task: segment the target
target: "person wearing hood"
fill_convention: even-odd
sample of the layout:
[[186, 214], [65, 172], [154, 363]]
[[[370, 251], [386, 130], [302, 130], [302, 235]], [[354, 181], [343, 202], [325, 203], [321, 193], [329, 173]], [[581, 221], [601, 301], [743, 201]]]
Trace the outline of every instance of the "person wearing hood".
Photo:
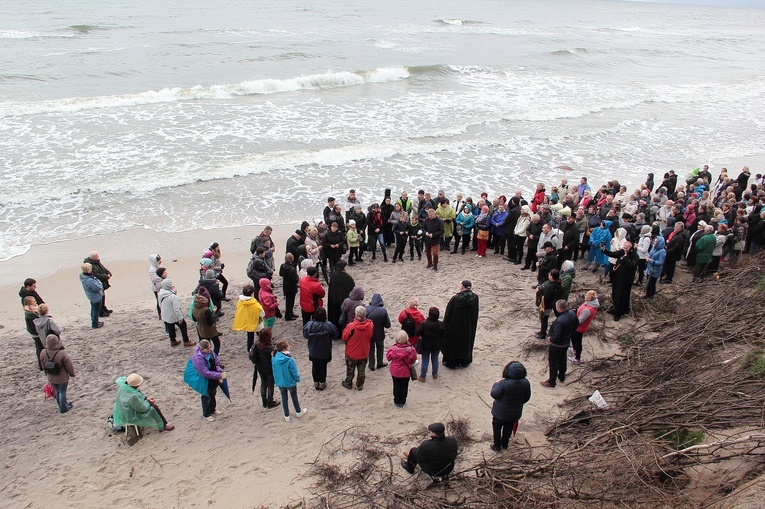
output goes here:
[[261, 278], [259, 282], [259, 287], [258, 300], [263, 308], [264, 312], [264, 317], [265, 327], [272, 329], [275, 322], [276, 318], [281, 318], [282, 314], [278, 307], [278, 301], [273, 292], [270, 279], [265, 278]]
[[187, 368], [184, 374], [184, 381], [201, 395], [201, 401], [203, 418], [209, 421], [215, 421], [215, 415], [222, 414], [217, 408], [216, 395], [218, 387], [227, 376], [222, 367], [218, 357], [213, 351], [212, 343], [203, 339], [196, 346], [190, 361], [192, 369]]
[[365, 306], [363, 300], [365, 297], [365, 292], [362, 286], [354, 286], [341, 305], [341, 315], [339, 321], [341, 326], [339, 329], [342, 333], [342, 328], [346, 326], [353, 318], [357, 306]]
[[332, 341], [340, 335], [338, 330], [332, 323], [327, 320], [327, 312], [323, 307], [319, 307], [314, 313], [312, 319], [303, 328], [303, 337], [307, 339], [307, 347], [309, 355], [309, 359], [312, 364], [312, 376], [314, 383], [314, 388], [321, 391], [325, 390], [326, 386], [327, 365], [332, 359]]
[[226, 314], [221, 310], [223, 295], [220, 289], [218, 282], [215, 278], [214, 270], [208, 269], [205, 273], [204, 278], [199, 280], [196, 291], [204, 287], [208, 292], [215, 309], [215, 314], [217, 318]]
[[562, 265], [560, 273], [561, 289], [560, 288], [559, 298], [568, 301], [568, 300], [573, 282], [576, 276], [575, 265], [573, 261], [569, 260], [565, 260]]
[[200, 266], [199, 270], [200, 274], [200, 278], [204, 278], [205, 274], [208, 269], [212, 269], [213, 265], [213, 252], [208, 249], [203, 252], [202, 258], [200, 260]]
[[60, 413], [66, 413], [73, 407], [67, 400], [67, 388], [70, 377], [75, 377], [75, 372], [73, 364], [65, 349], [63, 344], [58, 336], [54, 334], [49, 334], [46, 338], [45, 348], [40, 354], [39, 360], [44, 367], [50, 360], [55, 366], [51, 368], [45, 368], [46, 375], [49, 383], [53, 386], [56, 401], [58, 405]]
[[[613, 237], [609, 229], [611, 225], [611, 221], [602, 221], [600, 225], [592, 231], [589, 241], [590, 249], [587, 259], [587, 263], [582, 269], [583, 271], [592, 270], [593, 272], [597, 271], [600, 266], [607, 263], [607, 257], [600, 248], [602, 246], [609, 246]], [[594, 263], [592, 267], [590, 265]]]
[[637, 285], [642, 287], [647, 261], [648, 255], [651, 249], [652, 239], [651, 229], [650, 225], [643, 225], [641, 228], [637, 244], [638, 265], [637, 269], [638, 273], [638, 278]]
[[145, 396], [141, 391], [140, 387], [144, 380], [140, 375], [133, 373], [126, 377], [124, 376], [117, 378], [115, 382], [118, 387], [113, 413], [113, 419], [114, 425], [119, 426], [133, 425], [141, 427], [152, 427], [160, 431], [171, 431], [176, 428], [170, 423], [166, 419], [157, 405], [154, 398]]
[[168, 278], [163, 280], [159, 294], [159, 299], [162, 319], [169, 337], [171, 346], [177, 346], [181, 343], [176, 340], [176, 326], [180, 329], [185, 347], [193, 347], [196, 343], [189, 340], [186, 321], [180, 307], [180, 301], [176, 294], [175, 286], [171, 280]]
[[[256, 250], [255, 254], [253, 254], [247, 266], [246, 271], [247, 276], [252, 280], [255, 288], [259, 288], [259, 280], [262, 278], [272, 279], [273, 272], [267, 265], [265, 259], [267, 248], [264, 246], [259, 246]], [[293, 254], [293, 257], [298, 256], [288, 251], [289, 254]]]
[[372, 322], [366, 318], [366, 308], [362, 305], [358, 305], [354, 311], [354, 320], [346, 326], [342, 333], [342, 339], [346, 344], [345, 350], [346, 364], [346, 378], [342, 382], [342, 386], [350, 390], [353, 388], [353, 382], [354, 374], [358, 371], [356, 382], [356, 387], [358, 391], [362, 391], [365, 381], [365, 367], [368, 360], [371, 340], [374, 333], [374, 326]]
[[474, 346], [479, 312], [479, 298], [472, 290], [472, 283], [468, 280], [463, 280], [460, 287], [460, 291], [449, 300], [446, 308], [443, 322], [446, 332], [443, 350], [443, 365], [451, 369], [468, 366], [472, 363]]
[[217, 319], [211, 309], [211, 302], [210, 295], [204, 287], [200, 287], [194, 298], [192, 306], [192, 317], [197, 327], [198, 335], [200, 339], [206, 339], [212, 342], [214, 346], [214, 351], [216, 355], [220, 353], [220, 348], [221, 344], [219, 338], [220, 334], [217, 329], [216, 325]]
[[581, 363], [581, 356], [583, 344], [583, 335], [588, 331], [593, 320], [600, 306], [595, 290], [590, 290], [586, 293], [584, 303], [578, 308], [576, 314], [578, 322], [578, 326], [572, 333], [571, 338], [572, 348], [569, 349], [569, 353], [575, 354], [567, 359], [571, 362], [577, 364]]
[[[265, 328], [260, 331], [258, 340], [251, 348], [249, 352], [249, 358], [254, 365], [256, 372], [260, 377], [261, 383], [260, 392], [262, 403], [262, 407], [266, 409], [273, 409], [280, 405], [279, 401], [274, 401], [274, 390], [275, 384], [272, 361], [273, 356], [275, 352], [275, 348], [272, 342], [272, 329]], [[253, 393], [255, 385], [255, 379], [253, 379]]]
[[652, 298], [656, 291], [656, 284], [662, 272], [666, 257], [665, 241], [663, 237], [659, 236], [654, 239], [653, 245], [646, 260], [647, 264], [646, 272], [649, 278], [645, 298]]
[[102, 281], [95, 276], [92, 272], [92, 265], [89, 263], [83, 263], [81, 267], [82, 271], [79, 277], [85, 293], [91, 305], [91, 324], [92, 328], [99, 328], [103, 326], [103, 322], [99, 321], [99, 317], [104, 315], [101, 314], [103, 302], [104, 288]]
[[494, 400], [491, 411], [492, 417], [493, 443], [490, 447], [493, 451], [498, 452], [509, 447], [509, 440], [516, 434], [518, 422], [522, 416], [523, 405], [530, 400], [531, 394], [530, 384], [526, 377], [527, 373], [525, 367], [519, 361], [512, 361], [503, 368], [501, 379], [494, 383], [490, 393]]
[[106, 317], [112, 314], [113, 310], [107, 309], [105, 301], [105, 292], [110, 286], [110, 278], [112, 277], [112, 273], [104, 266], [100, 260], [100, 256], [98, 252], [92, 251], [89, 256], [83, 260], [83, 264], [87, 263], [91, 265], [91, 274], [102, 283], [100, 314], [101, 317]]
[[621, 316], [629, 314], [630, 310], [631, 289], [633, 285], [638, 264], [638, 256], [631, 242], [625, 242], [621, 251], [617, 252], [607, 251], [603, 245], [599, 248], [605, 256], [609, 256], [616, 259], [616, 263], [613, 268], [612, 281], [612, 308], [608, 312], [614, 315], [614, 321], [619, 321]]
[[461, 240], [462, 245], [461, 254], [464, 255], [469, 246], [470, 241], [475, 223], [476, 216], [474, 214], [470, 204], [465, 204], [463, 207], [461, 212], [456, 216], [455, 221], [456, 225], [455, 244], [452, 254], [456, 254]]
[[275, 385], [279, 388], [282, 400], [283, 415], [286, 422], [290, 422], [289, 402], [288, 393], [291, 398], [296, 413], [296, 417], [303, 417], [308, 411], [307, 407], [301, 407], [297, 392], [297, 384], [301, 380], [296, 363], [289, 350], [289, 342], [285, 340], [281, 340], [276, 343], [276, 348], [271, 359]]
[[337, 262], [336, 268], [337, 272], [333, 276], [330, 281], [328, 291], [328, 308], [327, 313], [329, 322], [333, 324], [342, 333], [342, 327], [340, 320], [342, 313], [342, 304], [354, 288], [355, 284], [353, 277], [346, 272], [347, 262], [341, 260]]
[[161, 310], [159, 304], [158, 294], [161, 287], [161, 283], [163, 279], [157, 272], [162, 266], [162, 260], [160, 255], [156, 254], [149, 254], [149, 275], [151, 288], [155, 296], [156, 308], [159, 317], [161, 320]]
[[443, 322], [439, 320], [440, 310], [434, 306], [429, 308], [428, 318], [419, 323], [414, 334], [419, 337], [420, 347], [417, 349], [421, 352], [422, 360], [418, 381], [425, 383], [429, 366], [432, 365], [432, 377], [434, 380], [438, 379], [439, 374], [439, 353], [443, 349], [446, 332]]
[[387, 309], [385, 309], [383, 299], [379, 293], [374, 293], [370, 302], [369, 306], [366, 306], [367, 318], [374, 324], [374, 330], [370, 346], [368, 361], [370, 370], [374, 371], [388, 365], [383, 361], [384, 352], [385, 330], [391, 327], [391, 323]]
[[24, 298], [30, 296], [34, 298], [37, 305], [43, 304], [44, 300], [42, 298], [36, 290], [37, 286], [37, 281], [32, 278], [26, 278], [22, 286], [19, 291], [19, 295], [23, 306]]
[[[628, 241], [627, 237], [627, 233], [626, 229], [619, 227], [615, 232], [613, 237], [610, 242], [608, 249], [612, 251], [620, 252], [624, 244], [624, 243]], [[611, 268], [615, 263], [616, 259], [608, 256], [605, 266], [605, 276], [610, 278], [609, 275]]]
[[417, 353], [415, 349], [409, 342], [407, 333], [404, 331], [399, 331], [395, 337], [395, 343], [389, 347], [386, 354], [386, 358], [390, 363], [390, 371], [393, 382], [393, 397], [395, 408], [403, 408], [407, 400], [411, 369], [417, 359]]
[[343, 253], [346, 248], [346, 237], [344, 232], [340, 231], [339, 226], [336, 222], [331, 222], [330, 229], [326, 236], [323, 245], [323, 252], [329, 261], [330, 273], [330, 280], [337, 271], [336, 266], [341, 259]]
[[254, 285], [248, 284], [243, 287], [242, 292], [237, 301], [236, 306], [236, 310], [232, 326], [232, 330], [246, 332], [247, 338], [247, 352], [251, 350], [255, 340], [255, 335], [264, 328], [264, 321], [265, 313], [260, 303], [254, 297]]
[[654, 173], [648, 173], [647, 176], [645, 183], [646, 188], [651, 192], [652, 192], [655, 184], [654, 183]]

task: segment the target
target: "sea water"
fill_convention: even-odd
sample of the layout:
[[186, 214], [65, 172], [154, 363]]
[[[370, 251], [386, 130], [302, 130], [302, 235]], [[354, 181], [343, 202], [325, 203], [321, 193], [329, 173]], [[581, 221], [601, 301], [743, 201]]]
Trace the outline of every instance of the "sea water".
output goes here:
[[353, 1], [149, 0], [43, 0], [6, 3], [0, 24], [0, 206], [1, 218], [0, 261], [19, 255], [33, 245], [134, 228], [168, 231], [301, 221], [319, 216], [328, 195], [341, 199], [354, 187], [364, 206], [383, 199], [384, 188], [415, 193], [418, 188], [470, 195], [530, 192], [537, 181], [551, 183], [587, 175], [595, 184], [614, 177], [636, 186], [648, 173], [685, 172], [704, 163], [762, 156], [765, 115], [765, 10], [589, 0]]

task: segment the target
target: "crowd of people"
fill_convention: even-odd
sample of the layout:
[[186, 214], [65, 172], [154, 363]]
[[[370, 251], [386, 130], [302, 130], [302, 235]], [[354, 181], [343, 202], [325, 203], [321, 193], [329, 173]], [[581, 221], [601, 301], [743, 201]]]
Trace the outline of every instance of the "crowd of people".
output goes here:
[[[282, 408], [284, 420], [290, 422], [289, 398], [298, 418], [309, 410], [300, 404], [296, 385], [302, 380], [288, 340], [272, 341], [276, 319], [296, 320], [299, 306], [314, 390], [327, 390], [327, 366], [332, 359], [333, 341], [343, 341], [346, 370], [341, 387], [363, 391], [367, 372], [388, 368], [392, 379], [393, 404], [400, 410], [406, 405], [410, 381], [438, 380], [441, 366], [454, 370], [472, 364], [480, 301], [469, 279], [463, 280], [442, 315], [438, 306], [421, 311], [416, 295], [396, 315], [400, 329], [386, 348], [385, 339], [393, 324], [380, 293], [370, 292], [356, 284], [348, 268], [365, 262], [384, 263], [401, 263], [417, 261], [437, 273], [440, 253], [485, 259], [491, 251], [501, 260], [537, 274], [534, 289], [540, 327], [537, 338], [548, 342], [549, 377], [539, 383], [549, 389], [566, 380], [568, 362], [582, 363], [583, 338], [601, 307], [596, 291], [588, 290], [582, 303], [569, 302], [580, 259], [579, 271], [602, 272], [612, 286], [608, 311], [616, 322], [629, 313], [634, 287], [645, 287], [643, 298], [654, 298], [658, 284], [675, 284], [677, 264], [684, 260], [693, 283], [717, 273], [722, 262], [735, 263], [743, 252], [755, 254], [765, 248], [765, 195], [760, 174], [751, 182], [747, 166], [734, 180], [724, 167], [715, 181], [706, 165], [680, 183], [672, 170], [658, 184], [649, 172], [644, 184], [632, 191], [614, 179], [593, 190], [585, 176], [575, 186], [564, 179], [549, 188], [540, 182], [528, 201], [520, 191], [490, 199], [485, 192], [477, 200], [457, 194], [452, 201], [441, 190], [433, 195], [421, 190], [411, 199], [404, 190], [395, 200], [386, 189], [382, 201], [363, 208], [353, 189], [342, 204], [330, 196], [321, 221], [312, 226], [307, 220], [286, 240], [284, 259], [277, 271], [271, 227], [266, 227], [250, 244], [252, 257], [244, 271], [251, 282], [244, 285], [236, 302], [232, 330], [246, 333], [246, 350], [254, 366], [253, 390], [259, 377], [263, 408]], [[227, 376], [220, 361], [221, 347], [218, 325], [230, 285], [225, 277], [220, 244], [214, 243], [203, 251], [196, 287], [186, 312], [159, 254], [149, 255], [149, 275], [157, 312], [172, 346], [194, 347], [183, 379], [201, 395], [202, 416], [212, 422], [220, 412], [214, 397]], [[20, 292], [27, 328], [35, 343], [39, 368], [49, 376], [61, 413], [72, 409], [66, 398], [66, 386], [75, 369], [61, 342], [61, 332], [36, 289], [36, 280], [27, 278]], [[531, 392], [524, 365], [512, 360], [491, 389], [494, 438], [491, 448], [498, 452], [507, 449]], [[140, 394], [141, 376], [134, 374], [116, 379], [119, 390], [114, 415], [115, 422], [173, 430], [154, 402]], [[424, 444], [406, 454], [401, 466], [411, 473], [418, 462], [432, 477], [444, 477], [452, 468], [457, 449], [438, 422], [429, 427], [433, 444]], [[107, 309], [105, 295], [111, 274], [94, 251], [83, 262], [80, 280], [91, 307], [90, 326], [99, 329], [112, 311]], [[426, 467], [424, 451], [435, 447], [445, 455], [438, 469]], [[187, 318], [195, 324], [197, 340], [190, 338]], [[277, 274], [284, 300], [273, 291]]]

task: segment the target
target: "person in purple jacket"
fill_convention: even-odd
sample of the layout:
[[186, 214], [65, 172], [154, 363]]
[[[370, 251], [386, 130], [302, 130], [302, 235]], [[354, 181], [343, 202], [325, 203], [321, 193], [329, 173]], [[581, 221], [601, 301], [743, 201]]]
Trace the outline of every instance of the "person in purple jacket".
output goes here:
[[203, 416], [207, 421], [215, 421], [215, 415], [219, 415], [222, 413], [217, 409], [216, 400], [216, 394], [218, 386], [226, 377], [226, 373], [223, 370], [218, 357], [214, 352], [211, 342], [203, 338], [196, 346], [194, 353], [191, 359], [194, 368], [202, 378], [207, 379], [207, 393], [201, 395], [201, 400]]

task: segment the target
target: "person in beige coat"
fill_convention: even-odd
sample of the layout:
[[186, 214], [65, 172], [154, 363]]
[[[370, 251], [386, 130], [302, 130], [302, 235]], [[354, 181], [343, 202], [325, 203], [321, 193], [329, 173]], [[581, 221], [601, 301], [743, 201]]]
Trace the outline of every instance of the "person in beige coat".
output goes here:
[[[60, 338], [54, 334], [49, 334], [46, 338], [46, 347], [40, 354], [40, 362], [44, 367], [48, 381], [54, 386], [55, 397], [58, 404], [60, 413], [66, 413], [72, 408], [71, 404], [67, 402], [66, 394], [68, 383], [71, 377], [75, 377], [75, 372], [72, 361], [68, 355]], [[55, 366], [46, 367], [47, 361], [52, 361]]]

